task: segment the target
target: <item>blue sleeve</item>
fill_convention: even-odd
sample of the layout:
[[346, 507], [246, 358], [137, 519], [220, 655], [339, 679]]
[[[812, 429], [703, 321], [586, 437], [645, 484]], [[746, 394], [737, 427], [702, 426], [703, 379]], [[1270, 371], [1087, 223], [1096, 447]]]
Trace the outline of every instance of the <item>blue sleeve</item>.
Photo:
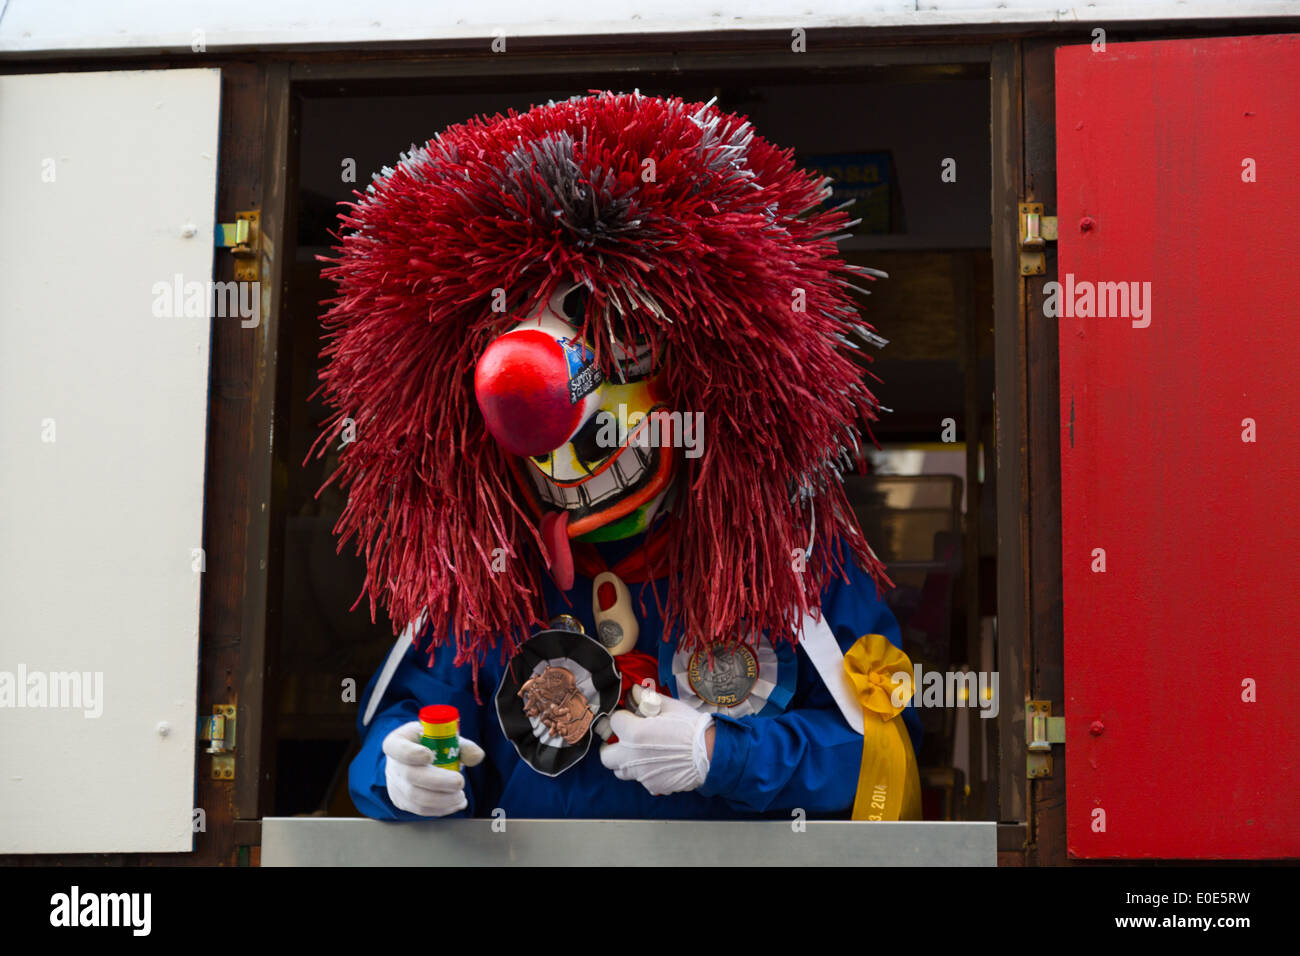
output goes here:
[[[734, 808], [759, 812], [798, 808], [817, 813], [844, 811], [853, 805], [862, 756], [863, 737], [849, 726], [802, 648], [798, 652], [800, 691], [787, 712], [776, 717], [715, 717], [716, 733], [709, 773], [699, 793], [721, 797]], [[897, 646], [900, 642], [899, 624], [877, 594], [873, 580], [854, 566], [847, 571], [851, 582], [834, 581], [823, 595], [822, 609], [842, 651], [847, 651], [862, 635], [881, 633]], [[915, 747], [919, 748], [920, 721], [911, 704], [903, 714]]]
[[[382, 696], [379, 706], [367, 727], [362, 722], [381, 669], [371, 679], [361, 700], [357, 726], [362, 742], [361, 749], [349, 766], [349, 792], [356, 808], [367, 817], [384, 820], [423, 820], [430, 819], [395, 808], [386, 789], [386, 758], [382, 750], [383, 741], [390, 732], [405, 723], [416, 720], [421, 707], [431, 704], [451, 704], [459, 709], [460, 734], [483, 746], [481, 706], [475, 699], [470, 667], [453, 667], [454, 650], [450, 648], [439, 649], [433, 667], [427, 665], [427, 653], [412, 645], [408, 647]], [[485, 762], [475, 768], [462, 768], [466, 781], [467, 809], [451, 816], [472, 816], [482, 797], [486, 773]]]

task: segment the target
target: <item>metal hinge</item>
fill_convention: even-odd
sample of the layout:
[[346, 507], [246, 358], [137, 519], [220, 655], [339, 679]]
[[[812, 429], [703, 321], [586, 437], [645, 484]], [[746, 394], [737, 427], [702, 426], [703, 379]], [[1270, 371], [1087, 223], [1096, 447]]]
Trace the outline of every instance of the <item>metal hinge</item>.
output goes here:
[[1042, 203], [1025, 202], [1018, 205], [1020, 260], [1020, 270], [1022, 275], [1035, 275], [1045, 273], [1045, 243], [1057, 241], [1058, 220], [1056, 216], [1043, 216], [1044, 207]]
[[259, 280], [261, 239], [260, 220], [260, 210], [245, 210], [236, 213], [236, 221], [232, 223], [218, 223], [216, 229], [216, 247], [230, 250], [235, 259], [235, 280], [253, 282]]
[[235, 775], [234, 755], [235, 751], [236, 709], [234, 705], [213, 705], [212, 716], [200, 718], [198, 740], [210, 742], [205, 752], [212, 755], [212, 779], [233, 780]]
[[1063, 717], [1051, 717], [1051, 701], [1039, 700], [1026, 700], [1025, 725], [1027, 752], [1027, 776], [1032, 779], [1052, 776], [1052, 744], [1065, 745], [1065, 722]]

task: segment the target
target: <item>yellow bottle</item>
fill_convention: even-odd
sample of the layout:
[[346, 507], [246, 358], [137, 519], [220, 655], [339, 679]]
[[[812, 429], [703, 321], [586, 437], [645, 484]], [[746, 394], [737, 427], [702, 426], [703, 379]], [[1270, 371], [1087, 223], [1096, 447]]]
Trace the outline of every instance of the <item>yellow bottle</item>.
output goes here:
[[434, 766], [458, 772], [460, 771], [458, 726], [459, 718], [457, 707], [449, 705], [427, 705], [418, 712], [421, 725], [421, 743], [434, 752]]

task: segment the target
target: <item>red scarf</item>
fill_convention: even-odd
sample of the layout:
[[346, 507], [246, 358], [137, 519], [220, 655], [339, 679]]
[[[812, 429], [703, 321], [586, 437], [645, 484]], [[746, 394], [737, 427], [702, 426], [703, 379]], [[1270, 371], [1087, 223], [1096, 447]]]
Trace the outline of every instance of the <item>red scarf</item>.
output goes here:
[[611, 571], [628, 584], [649, 582], [667, 576], [667, 547], [668, 539], [666, 534], [655, 534], [648, 538], [643, 546], [627, 556], [610, 568], [592, 543], [573, 542], [572, 552], [575, 568], [590, 580], [605, 571]]

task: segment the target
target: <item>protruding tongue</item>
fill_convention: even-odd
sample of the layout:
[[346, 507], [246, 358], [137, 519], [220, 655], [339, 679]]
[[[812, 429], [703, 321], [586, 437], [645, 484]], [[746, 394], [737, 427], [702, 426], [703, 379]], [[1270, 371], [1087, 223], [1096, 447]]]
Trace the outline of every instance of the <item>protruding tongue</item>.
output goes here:
[[565, 592], [573, 587], [575, 574], [573, 558], [567, 528], [570, 513], [564, 509], [556, 512], [548, 512], [542, 517], [540, 526], [541, 536], [550, 564], [550, 571], [556, 585]]

